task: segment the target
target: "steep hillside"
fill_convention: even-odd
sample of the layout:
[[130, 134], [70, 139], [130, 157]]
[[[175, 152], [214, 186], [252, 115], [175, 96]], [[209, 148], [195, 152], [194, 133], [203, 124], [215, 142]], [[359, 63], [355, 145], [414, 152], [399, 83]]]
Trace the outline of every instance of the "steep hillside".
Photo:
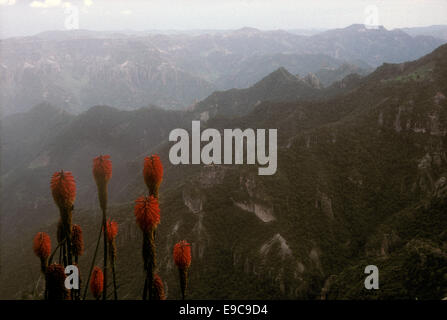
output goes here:
[[345, 64], [337, 68], [323, 68], [316, 72], [315, 75], [319, 80], [324, 87], [328, 87], [336, 82], [341, 81], [349, 75], [355, 74], [360, 76], [364, 76], [374, 70], [368, 69], [363, 69], [358, 67], [354, 65]]
[[267, 76], [251, 87], [246, 89], [233, 89], [226, 91], [216, 92], [194, 106], [194, 111], [201, 113], [201, 117], [205, 119], [218, 116], [229, 117], [235, 117], [247, 114], [263, 101], [292, 101], [300, 99], [306, 100], [318, 98], [320, 92], [319, 87], [315, 88], [308, 82], [298, 76], [293, 75], [284, 68], [281, 67]]

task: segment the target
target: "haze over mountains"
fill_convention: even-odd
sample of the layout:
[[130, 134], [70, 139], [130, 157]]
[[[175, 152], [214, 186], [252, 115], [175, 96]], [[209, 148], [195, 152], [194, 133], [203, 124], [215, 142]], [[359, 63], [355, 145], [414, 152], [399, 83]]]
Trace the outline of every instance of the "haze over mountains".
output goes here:
[[[0, 99], [3, 115], [24, 111], [41, 102], [48, 102], [73, 113], [79, 113], [94, 105], [103, 104], [129, 110], [149, 105], [155, 105], [162, 108], [182, 110], [192, 106], [215, 91], [249, 87], [280, 67], [284, 67], [292, 74], [304, 77], [310, 72], [323, 75], [349, 64], [363, 75], [384, 62], [402, 62], [418, 58], [433, 50], [446, 41], [435, 37], [418, 35], [413, 37], [400, 30], [368, 29], [361, 25], [353, 25], [346, 28], [327, 31], [308, 36], [282, 31], [262, 31], [251, 28], [222, 32], [187, 34], [148, 34], [97, 32], [88, 31], [46, 32], [34, 36], [1, 40], [0, 79], [1, 95]], [[333, 80], [341, 80], [341, 75], [319, 81], [325, 86], [329, 86]]]
[[[91, 159], [99, 154], [110, 154], [113, 162], [113, 177], [110, 183], [110, 214], [119, 224], [117, 269], [120, 299], [139, 299], [144, 276], [141, 266], [141, 242], [133, 214], [133, 201], [145, 191], [141, 172], [144, 156], [159, 152], [165, 167], [165, 175], [160, 194], [162, 221], [157, 233], [159, 271], [167, 289], [168, 298], [179, 298], [177, 276], [171, 259], [173, 243], [186, 238], [192, 243], [193, 261], [190, 272], [189, 297], [193, 299], [322, 299], [397, 299], [441, 299], [447, 295], [447, 220], [444, 215], [447, 204], [447, 44], [427, 55], [411, 62], [385, 63], [368, 75], [332, 76], [335, 82], [325, 88], [316, 76], [297, 75], [291, 67], [282, 68], [273, 62], [266, 64], [266, 75], [245, 89], [232, 89], [214, 93], [188, 110], [165, 110], [155, 107], [128, 110], [130, 102], [118, 107], [84, 105], [87, 110], [75, 115], [68, 112], [66, 104], [31, 104], [22, 108], [28, 112], [6, 116], [1, 120], [2, 180], [1, 255], [0, 296], [10, 298], [37, 298], [41, 292], [36, 284], [40, 265], [32, 253], [31, 242], [36, 231], [46, 231], [55, 236], [58, 213], [52, 201], [49, 186], [51, 174], [60, 169], [71, 170], [76, 178], [78, 190], [73, 219], [85, 229], [86, 252], [80, 261], [81, 274], [85, 277], [95, 242], [95, 234], [100, 221], [94, 181], [91, 175]], [[37, 80], [53, 73], [41, 56], [29, 54], [35, 47], [41, 50], [58, 48], [51, 61], [71, 61], [69, 75], [75, 74], [74, 61], [89, 62], [77, 75], [95, 74], [108, 89], [113, 80], [129, 83], [160, 84], [164, 73], [159, 71], [138, 77], [139, 61], [145, 62], [151, 51], [155, 62], [162, 64], [168, 57], [177, 64], [165, 68], [189, 68], [183, 75], [214, 70], [213, 76], [207, 81], [196, 75], [195, 79], [214, 85], [234, 61], [250, 61], [249, 47], [269, 61], [277, 47], [284, 51], [300, 48], [297, 44], [308, 40], [307, 52], [295, 52], [294, 55], [324, 54], [326, 61], [340, 62], [336, 74], [353, 69], [337, 58], [337, 52], [370, 63], [384, 59], [401, 61], [422, 53], [440, 40], [428, 37], [413, 38], [400, 31], [369, 30], [354, 26], [308, 38], [281, 32], [262, 32], [246, 29], [219, 36], [153, 36], [145, 38], [60, 40], [56, 42], [16, 39], [16, 47], [29, 46], [16, 59], [41, 59]], [[241, 165], [216, 165], [172, 166], [168, 159], [168, 134], [173, 127], [190, 129], [191, 119], [202, 119], [202, 128], [278, 128], [278, 172], [273, 176], [258, 177], [256, 167]], [[381, 291], [364, 290], [364, 267], [370, 263], [380, 266]], [[136, 73], [109, 74], [102, 59], [108, 56], [116, 67], [129, 60]], [[375, 39], [381, 51], [367, 45]], [[115, 97], [126, 97], [125, 90]]]
[[447, 26], [443, 25], [432, 25], [434, 26], [420, 27], [408, 28], [404, 28], [401, 30], [413, 36], [423, 35], [426, 36], [430, 36], [441, 39], [447, 40]]

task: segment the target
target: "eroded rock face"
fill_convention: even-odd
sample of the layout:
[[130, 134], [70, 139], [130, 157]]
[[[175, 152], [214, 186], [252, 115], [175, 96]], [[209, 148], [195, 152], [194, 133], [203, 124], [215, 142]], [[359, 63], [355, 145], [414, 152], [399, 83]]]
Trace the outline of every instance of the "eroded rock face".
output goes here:
[[304, 81], [306, 82], [312, 87], [317, 89], [321, 89], [322, 87], [321, 83], [320, 81], [316, 75], [312, 73], [309, 73], [305, 76]]
[[250, 201], [246, 202], [240, 202], [234, 201], [234, 204], [241, 209], [255, 214], [260, 220], [267, 223], [275, 220], [275, 218], [273, 215], [273, 209], [272, 207], [268, 207], [261, 204]]
[[[194, 236], [195, 241], [192, 242], [192, 254], [199, 259], [203, 258], [205, 251], [209, 243], [209, 239], [208, 230], [204, 226], [204, 220], [206, 213], [204, 210], [204, 204], [206, 201], [206, 196], [203, 190], [197, 186], [193, 183], [184, 188], [182, 193], [183, 195], [183, 202], [190, 212], [194, 214], [196, 218], [195, 223], [191, 231]], [[176, 233], [178, 228], [179, 222], [174, 226], [172, 233]]]
[[315, 205], [315, 208], [319, 209], [329, 218], [333, 219], [334, 215], [332, 207], [332, 201], [330, 197], [325, 193], [320, 191], [321, 190], [317, 190]]
[[247, 197], [240, 199], [232, 199], [234, 205], [243, 210], [248, 212], [253, 213], [262, 221], [267, 223], [276, 220], [274, 213], [274, 209], [272, 203], [268, 200], [268, 196], [266, 195], [261, 187], [257, 185], [256, 178], [253, 176], [247, 176], [241, 175], [239, 179], [241, 194], [246, 194]]
[[428, 194], [434, 193], [439, 196], [443, 191], [443, 180], [444, 176], [438, 176], [438, 169], [441, 168], [446, 161], [446, 156], [445, 152], [441, 151], [434, 151], [430, 152], [427, 152], [419, 161], [417, 166], [418, 170], [418, 174], [417, 181], [413, 187], [413, 190], [416, 190], [416, 188]]
[[192, 188], [185, 188], [183, 191], [183, 200], [185, 205], [191, 212], [196, 214], [202, 211], [203, 209], [204, 196], [203, 195], [199, 190]]
[[443, 176], [437, 180], [435, 184], [434, 192], [434, 196], [438, 198], [440, 198], [447, 197], [447, 178], [444, 176]]
[[295, 258], [288, 242], [281, 234], [277, 233], [264, 243], [263, 243], [259, 249], [259, 254], [262, 262], [257, 264], [257, 268], [252, 271], [256, 272], [261, 277], [268, 279], [276, 286], [283, 295], [292, 296], [297, 296], [303, 284], [303, 279], [302, 275], [305, 269], [304, 265]]
[[200, 121], [205, 122], [207, 122], [209, 119], [210, 118], [209, 111], [205, 111], [201, 113], [200, 116]]
[[401, 123], [401, 114], [404, 109], [402, 106], [399, 106], [394, 123], [394, 128], [396, 132], [400, 132], [402, 130]]
[[440, 116], [439, 112], [434, 112], [429, 114], [428, 113], [429, 124], [428, 122], [429, 130], [430, 134], [436, 136], [444, 136], [445, 134], [445, 130], [442, 130], [441, 127], [440, 120]]
[[[382, 107], [378, 114], [378, 126], [385, 126], [392, 127], [395, 132], [400, 133], [406, 132], [410, 130], [416, 133], [424, 134], [429, 133], [430, 135], [442, 137], [446, 135], [447, 129], [441, 118], [442, 112], [445, 102], [445, 97], [443, 93], [439, 92], [431, 99], [426, 101], [416, 101], [413, 99], [404, 100], [396, 99], [384, 99], [384, 101], [378, 105]], [[392, 107], [386, 111], [386, 107], [390, 105], [397, 104], [399, 106]], [[420, 108], [422, 104], [424, 107]]]
[[312, 248], [309, 254], [309, 257], [312, 262], [318, 270], [322, 271], [322, 267], [320, 259], [320, 251], [317, 247], [313, 247], [315, 248]]
[[261, 246], [260, 251], [261, 255], [266, 255], [270, 253], [272, 249], [276, 246], [280, 247], [279, 248], [277, 252], [281, 258], [281, 259], [285, 259], [287, 256], [291, 256], [292, 252], [286, 240], [278, 233], [273, 236], [270, 240]]

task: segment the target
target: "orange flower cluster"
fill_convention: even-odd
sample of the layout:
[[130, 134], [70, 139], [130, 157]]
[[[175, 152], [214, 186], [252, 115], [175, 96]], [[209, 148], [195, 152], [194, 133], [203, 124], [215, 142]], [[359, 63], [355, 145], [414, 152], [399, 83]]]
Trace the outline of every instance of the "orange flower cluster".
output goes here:
[[102, 271], [99, 267], [95, 266], [92, 272], [90, 287], [91, 292], [96, 299], [98, 299], [103, 291], [103, 286], [104, 276]]
[[144, 159], [144, 163], [143, 172], [144, 180], [149, 190], [149, 193], [152, 195], [158, 196], [158, 188], [162, 182], [163, 174], [163, 167], [159, 155], [153, 155]]
[[145, 197], [141, 196], [135, 201], [134, 214], [135, 214], [137, 223], [143, 232], [149, 232], [155, 228], [159, 224], [160, 220], [160, 211], [158, 201], [154, 196]]
[[93, 175], [98, 186], [107, 184], [107, 183], [110, 179], [112, 175], [112, 163], [109, 155], [106, 155], [102, 156], [102, 155], [93, 159]]
[[108, 241], [111, 242], [114, 240], [117, 235], [118, 231], [118, 225], [116, 221], [112, 220], [109, 219], [107, 222], [107, 233]]
[[191, 247], [189, 243], [188, 243], [184, 240], [183, 240], [179, 242], [174, 246], [173, 255], [174, 261], [178, 268], [180, 269], [184, 269], [189, 268], [189, 267], [191, 263]]
[[51, 250], [51, 242], [50, 238], [48, 234], [44, 232], [38, 232], [35, 237], [34, 239], [33, 246], [34, 253], [41, 259], [46, 259], [50, 256]]
[[62, 171], [54, 173], [51, 180], [51, 189], [53, 198], [56, 204], [61, 210], [66, 209], [71, 209], [74, 203], [76, 194], [76, 186], [74, 178], [70, 171]]
[[72, 227], [72, 250], [74, 255], [76, 256], [80, 256], [82, 255], [84, 250], [84, 246], [82, 230], [80, 226], [76, 224], [75, 223]]

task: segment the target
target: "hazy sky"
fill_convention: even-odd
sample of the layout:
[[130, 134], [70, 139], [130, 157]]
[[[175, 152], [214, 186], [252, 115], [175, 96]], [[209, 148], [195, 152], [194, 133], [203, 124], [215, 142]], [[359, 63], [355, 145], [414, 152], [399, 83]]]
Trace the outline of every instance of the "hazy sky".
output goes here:
[[4, 37], [33, 34], [47, 30], [63, 30], [69, 28], [76, 28], [96, 30], [133, 30], [174, 29], [178, 30], [193, 29], [235, 29], [247, 26], [263, 29], [336, 28], [356, 23], [379, 24], [389, 28], [416, 26], [424, 26], [436, 24], [447, 24], [447, 0], [279, 0], [114, 0], [0, 0], [0, 36]]

